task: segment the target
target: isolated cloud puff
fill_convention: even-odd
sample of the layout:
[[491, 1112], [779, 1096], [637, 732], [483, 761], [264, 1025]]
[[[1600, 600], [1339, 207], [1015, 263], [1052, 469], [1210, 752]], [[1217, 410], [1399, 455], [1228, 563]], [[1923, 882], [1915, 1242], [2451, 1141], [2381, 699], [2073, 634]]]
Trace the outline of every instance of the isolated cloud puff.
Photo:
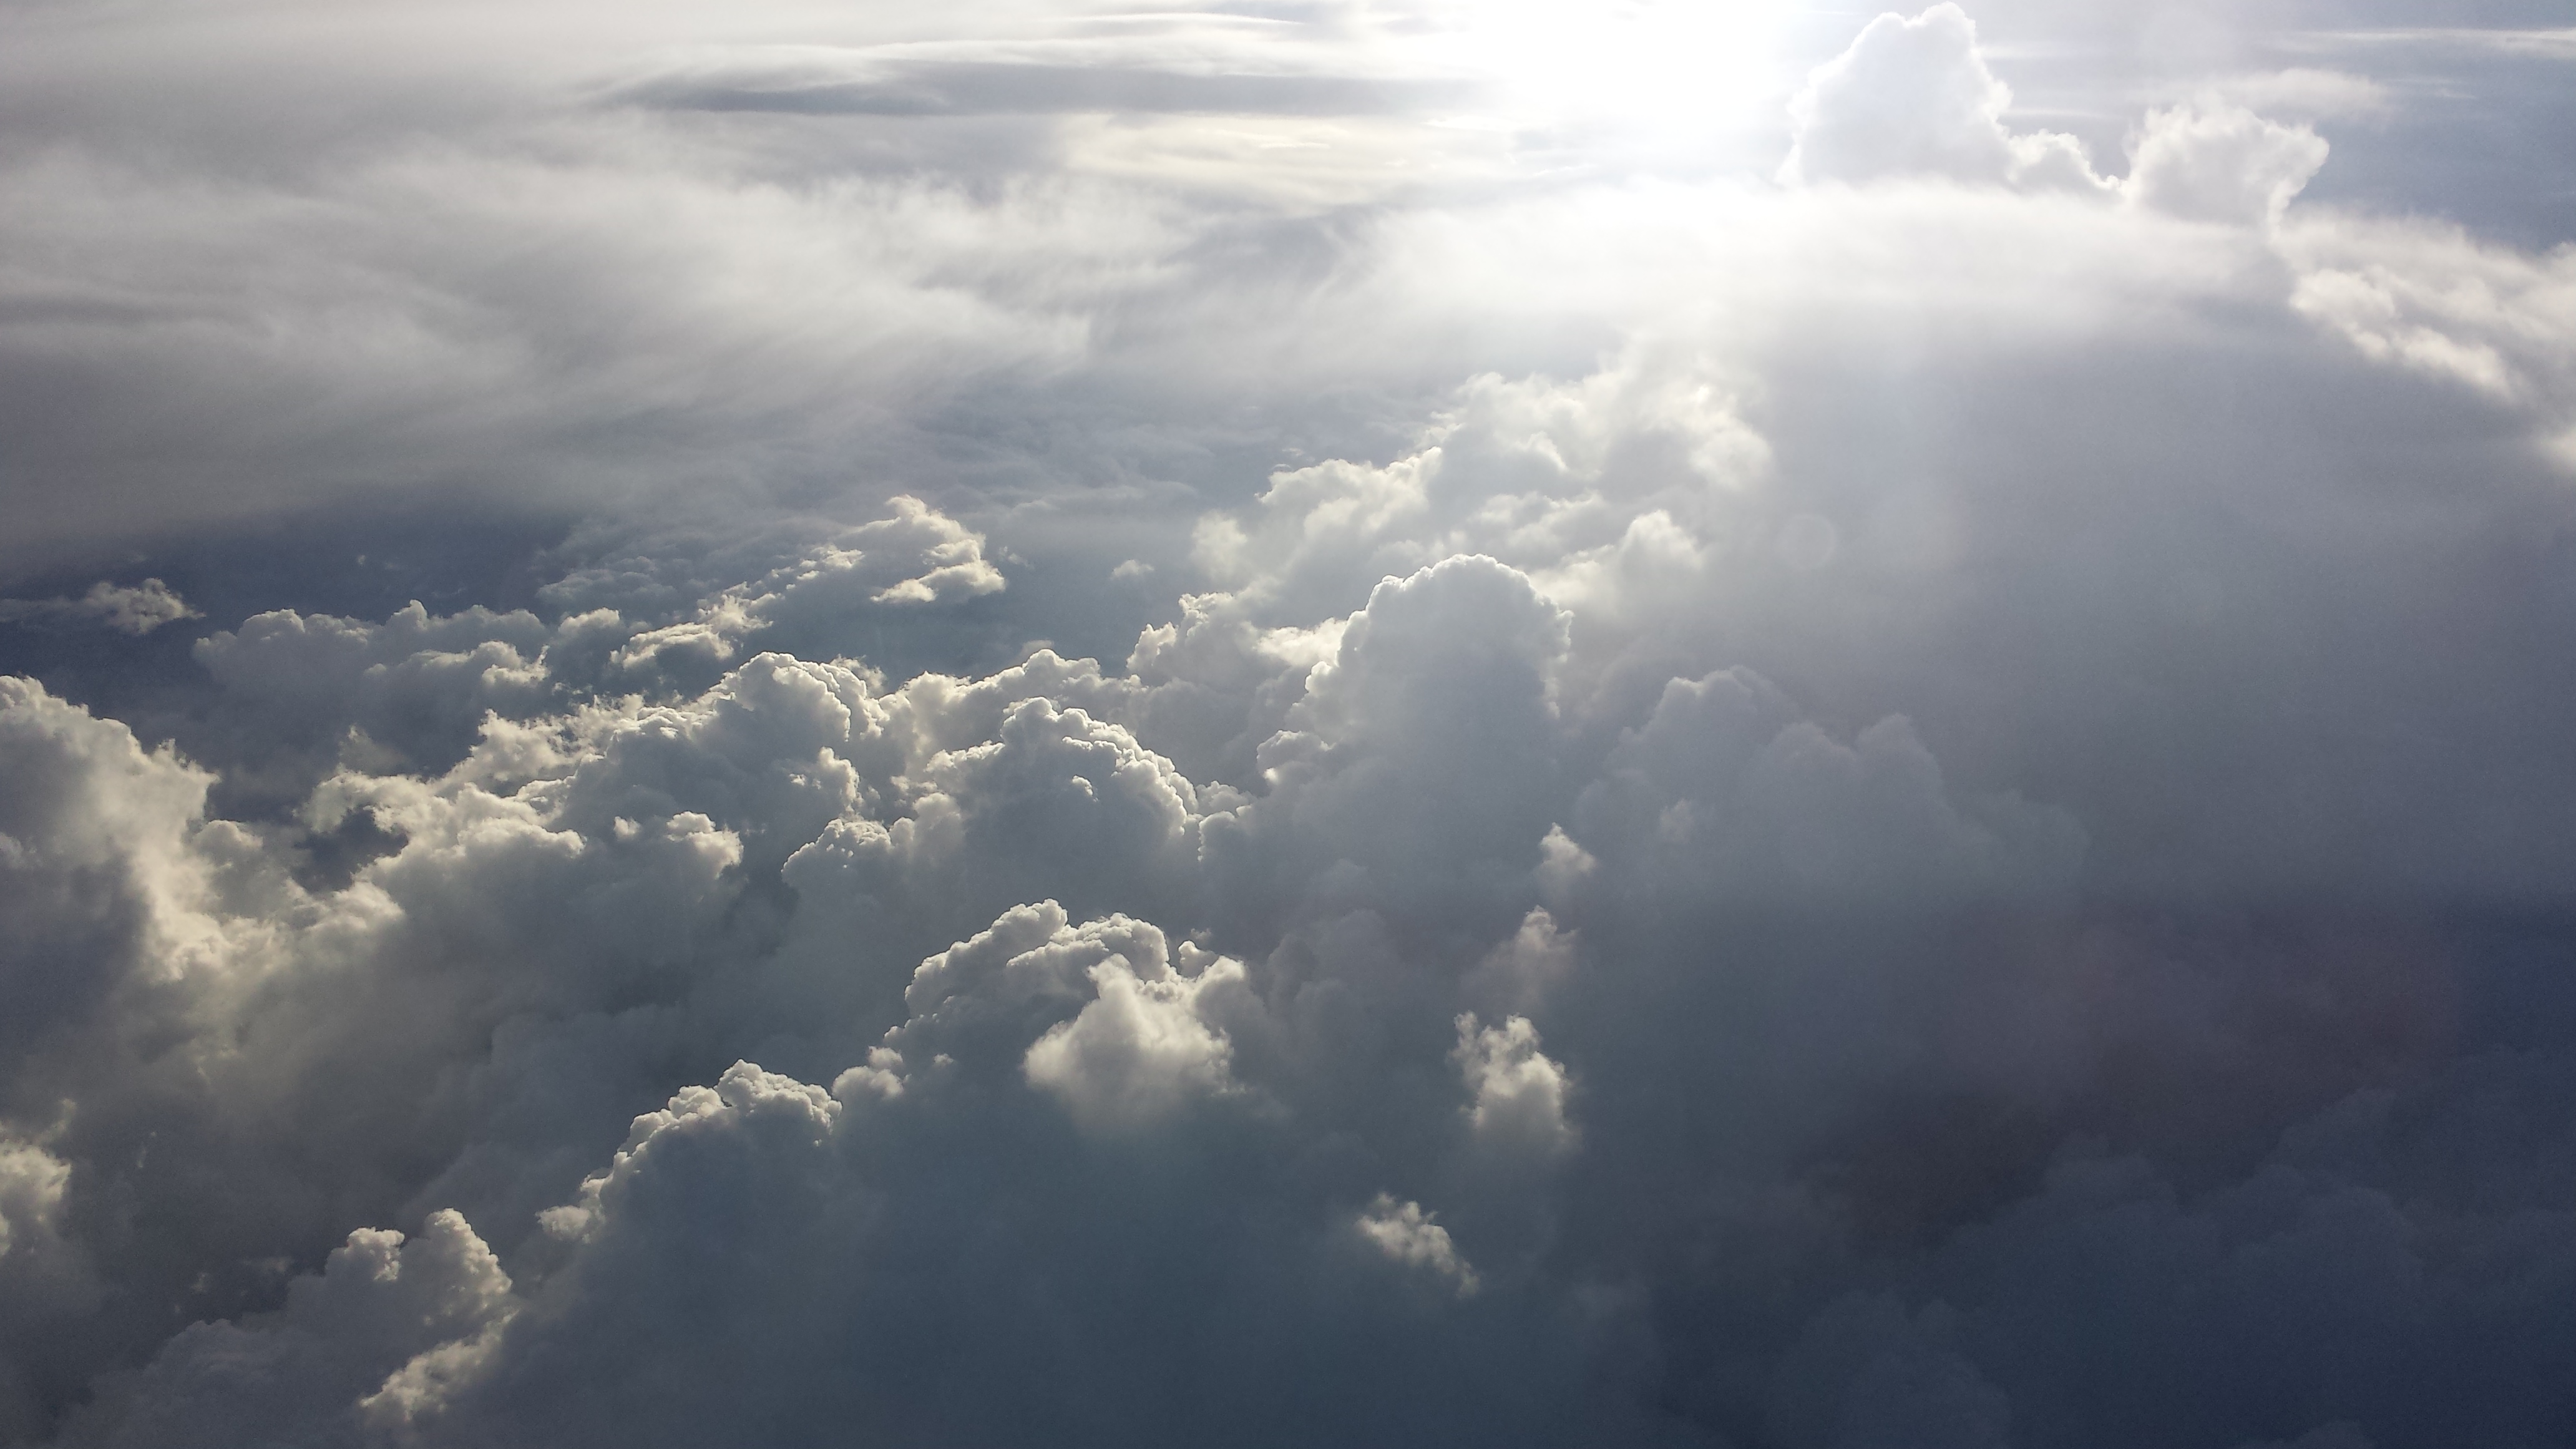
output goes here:
[[1481, 1283], [1473, 1268], [1458, 1255], [1449, 1234], [1415, 1202], [1399, 1202], [1383, 1194], [1354, 1222], [1358, 1232], [1391, 1260], [1420, 1270], [1451, 1285], [1461, 1297], [1474, 1295]]

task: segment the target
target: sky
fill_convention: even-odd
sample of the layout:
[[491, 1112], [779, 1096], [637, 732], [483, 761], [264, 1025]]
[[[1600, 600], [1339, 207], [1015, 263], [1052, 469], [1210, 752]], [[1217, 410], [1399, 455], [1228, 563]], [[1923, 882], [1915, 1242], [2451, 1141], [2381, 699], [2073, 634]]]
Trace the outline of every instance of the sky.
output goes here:
[[1299, 0], [1146, 11], [1017, 0], [948, 4], [0, 0], [0, 1443], [32, 1449], [1447, 1444], [1769, 1449], [2526, 1449], [2576, 1440], [2576, 334], [2576, 13], [2522, 0], [1983, 0], [1889, 13], [1776, 0]]

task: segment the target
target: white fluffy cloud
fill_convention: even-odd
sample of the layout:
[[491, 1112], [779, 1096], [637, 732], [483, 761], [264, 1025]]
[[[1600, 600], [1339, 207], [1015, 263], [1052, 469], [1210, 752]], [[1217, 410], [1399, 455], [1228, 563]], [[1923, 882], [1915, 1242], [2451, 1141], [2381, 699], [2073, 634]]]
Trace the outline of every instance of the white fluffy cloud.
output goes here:
[[1780, 174], [1785, 181], [1807, 183], [1913, 177], [2082, 191], [2101, 190], [2081, 143], [2071, 136], [2047, 132], [2016, 134], [2003, 124], [2012, 92], [1993, 74], [1978, 47], [1976, 25], [1957, 4], [1943, 3], [1910, 18], [1888, 13], [1870, 22], [1843, 55], [1817, 70], [1792, 104], [1796, 140]]
[[2132, 202], [2189, 219], [2238, 224], [2278, 224], [2290, 202], [2327, 160], [2328, 144], [2305, 126], [2281, 125], [2240, 106], [2204, 101], [2150, 113], [2132, 159], [2132, 169], [2123, 189]]
[[1200, 993], [1241, 983], [1241, 967], [1222, 962], [1192, 978], [1141, 979], [1124, 961], [1108, 961], [1090, 968], [1097, 995], [1071, 1022], [1058, 1024], [1031, 1045], [1023, 1061], [1029, 1082], [1059, 1097], [1080, 1122], [1108, 1127], [1165, 1116], [1191, 1097], [1222, 1093], [1229, 1088], [1230, 1042], [1203, 1020], [1195, 1007]]

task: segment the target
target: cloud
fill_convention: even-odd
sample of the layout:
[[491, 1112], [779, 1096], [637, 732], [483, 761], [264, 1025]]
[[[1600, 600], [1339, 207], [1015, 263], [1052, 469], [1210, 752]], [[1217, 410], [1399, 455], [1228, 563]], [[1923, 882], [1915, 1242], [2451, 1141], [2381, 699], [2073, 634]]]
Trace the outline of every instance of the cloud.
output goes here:
[[2423, 26], [2358, 29], [2327, 32], [2327, 38], [2356, 47], [2434, 44], [2529, 55], [2553, 61], [2576, 57], [2576, 32], [2561, 28], [2522, 27], [2506, 24], [2466, 27]]
[[2328, 145], [2305, 126], [2283, 126], [2238, 106], [2205, 101], [2150, 113], [2123, 191], [2132, 202], [2189, 219], [2240, 224], [2278, 224], [2289, 203], [2326, 161]]
[[1538, 1033], [1526, 1017], [1513, 1016], [1498, 1027], [1484, 1027], [1471, 1012], [1458, 1018], [1459, 1043], [1452, 1055], [1473, 1096], [1466, 1113], [1478, 1138], [1546, 1157], [1572, 1150], [1580, 1135], [1567, 1119], [1566, 1100], [1571, 1086], [1564, 1067], [1541, 1053]]
[[2079, 140], [2057, 133], [2014, 134], [2002, 124], [2012, 92], [1992, 74], [1978, 48], [1976, 25], [1956, 4], [1939, 4], [1910, 19], [1889, 13], [1870, 22], [1840, 57], [1815, 71], [1791, 104], [1795, 138], [1780, 177], [1791, 184], [1925, 177], [1975, 184], [2005, 184], [2086, 192], [2101, 190]]
[[[1523, 1014], [1486, 1028], [1460, 1002], [1500, 990], [1539, 1010], [1568, 980], [1574, 938], [1530, 911], [1580, 894], [1583, 854], [1550, 819], [1568, 797], [1556, 763], [1571, 747], [1554, 699], [1570, 645], [1566, 612], [1505, 564], [1469, 555], [1384, 583], [1333, 629], [1330, 655], [1253, 656], [1289, 694], [1259, 796], [1212, 780], [1204, 791], [1137, 739], [1157, 687], [1043, 655], [981, 681], [926, 674], [895, 688], [855, 669], [765, 653], [667, 705], [611, 694], [628, 677], [588, 613], [553, 629], [528, 615], [404, 613], [383, 627], [286, 615], [200, 651], [229, 688], [272, 697], [305, 690], [326, 722], [413, 668], [421, 691], [485, 709], [476, 737], [437, 772], [346, 749], [302, 810], [310, 832], [364, 813], [387, 843], [340, 884], [298, 885], [295, 837], [204, 822], [209, 777], [28, 685], [17, 687], [30, 750], [79, 748], [107, 802], [16, 826], [15, 880], [41, 900], [86, 861], [124, 874], [155, 932], [116, 949], [163, 973], [181, 942], [204, 964], [159, 982], [166, 1028], [195, 1046], [157, 1072], [115, 1052], [87, 1061], [67, 1148], [96, 1163], [98, 1131], [201, 1113], [209, 1152], [293, 1152], [325, 1097], [356, 1132], [427, 1097], [452, 1154], [403, 1169], [399, 1133], [378, 1138], [390, 1207], [427, 1198], [428, 1243], [522, 1255], [572, 1254], [523, 1290], [507, 1277], [391, 1266], [396, 1234], [369, 1229], [289, 1296], [281, 1319], [212, 1319], [101, 1397], [79, 1431], [105, 1441], [302, 1413], [326, 1436], [513, 1434], [560, 1331], [592, 1353], [612, 1320], [644, 1363], [661, 1353], [632, 1337], [665, 1313], [628, 1297], [693, 1291], [633, 1265], [731, 1247], [673, 1204], [696, 1201], [700, 1153], [753, 1153], [789, 1196], [755, 1213], [788, 1234], [839, 1234], [893, 1190], [905, 1202], [951, 1170], [872, 1162], [907, 1133], [965, 1167], [991, 1132], [1040, 1135], [1071, 1171], [1094, 1138], [1187, 1161], [1227, 1140], [1378, 1141], [1389, 1165], [1441, 1138], [1458, 1218], [1520, 1275], [1548, 1220], [1545, 1166], [1577, 1147], [1570, 1069]], [[607, 1171], [572, 1180], [617, 1096], [567, 1092], [551, 1056], [627, 1081], [671, 1050], [694, 1057], [709, 1038], [806, 1064], [797, 1077], [741, 1066], [639, 1121]], [[1320, 1166], [1266, 1232], [1328, 1256], [1350, 1201], [1387, 1188]], [[1371, 1240], [1462, 1294], [1481, 1280], [1447, 1227], [1393, 1213]], [[1445, 973], [1390, 950], [1380, 920], [1496, 925]], [[130, 1009], [92, 996], [27, 1022], [33, 1061], [50, 1061]], [[197, 1227], [246, 1251], [276, 1231], [260, 1205], [311, 1169], [287, 1169]], [[1182, 942], [1120, 908], [1208, 920], [1264, 952], [1257, 962]], [[455, 1322], [363, 1284], [400, 1279], [464, 1297]], [[1204, 680], [1178, 655], [1163, 664], [1222, 698], [1241, 688], [1240, 660], [1216, 652]], [[383, 1298], [384, 1326], [340, 1332], [306, 1322]], [[1084, 902], [1085, 920], [1014, 894], [1044, 880]], [[691, 1388], [693, 1414], [732, 1415], [732, 1387]], [[1447, 1058], [1438, 1091], [1405, 1087], [1410, 1062]], [[871, 1043], [859, 1025], [900, 996], [903, 1018]], [[1357, 1279], [1294, 1311], [1336, 1319]], [[403, 1028], [375, 1007], [389, 991], [419, 1003]], [[251, 1091], [283, 1108], [242, 1119], [230, 1104]]]
[[122, 983], [162, 981], [223, 969], [231, 942], [206, 912], [224, 892], [231, 863], [256, 873], [257, 841], [235, 826], [201, 821], [210, 777], [167, 749], [145, 752], [125, 725], [63, 702], [28, 680], [0, 679], [0, 750], [10, 762], [9, 786], [0, 792], [0, 849], [13, 922], [4, 957], [12, 1007], [6, 1037], [21, 1052], [110, 998]]
[[2318, 119], [2385, 119], [2398, 105], [2390, 87], [2364, 76], [2327, 68], [2293, 67], [2277, 71], [2253, 72], [2229, 78], [2212, 88], [2220, 97], [2259, 113], [2287, 113]]
[[[2569, 686], [2558, 659], [2572, 428], [2565, 258], [2309, 185], [2423, 104], [2388, 72], [2147, 74], [2124, 13], [1932, 10], [1860, 26], [1754, 130], [1680, 160], [1620, 141], [1621, 95], [1563, 97], [1587, 65], [1452, 63], [1471, 20], [1442, 7], [1082, 18], [1013, 3], [942, 13], [931, 41], [871, 14], [245, 12], [11, 21], [0, 317], [20, 547], [178, 579], [216, 626], [189, 650], [16, 630], [0, 729], [0, 1440], [38, 1444], [1128, 1443], [2401, 1446], [2546, 1440], [2570, 1353]], [[524, 551], [395, 574], [386, 549], [530, 509]], [[101, 590], [46, 619], [194, 618], [166, 586]], [[323, 559], [327, 503], [374, 563]], [[2090, 169], [2128, 126], [2129, 177]]]
[[0, 1290], [5, 1290], [5, 1307], [0, 1307], [0, 1353], [8, 1371], [0, 1376], [0, 1433], [28, 1439], [43, 1431], [41, 1404], [46, 1390], [38, 1345], [97, 1313], [101, 1284], [76, 1233], [66, 1232], [65, 1205], [72, 1167], [34, 1142], [0, 1138]]
[[118, 1385], [91, 1420], [108, 1426], [98, 1442], [115, 1445], [265, 1443], [286, 1432], [318, 1442], [349, 1442], [377, 1426], [398, 1426], [435, 1406], [447, 1381], [472, 1372], [514, 1310], [509, 1277], [457, 1213], [433, 1213], [420, 1236], [362, 1229], [331, 1254], [321, 1275], [296, 1279], [274, 1320], [255, 1328], [226, 1323], [198, 1324], [178, 1335], [147, 1369]]
[[1670, 682], [1644, 725], [1625, 733], [1577, 807], [1585, 847], [1612, 868], [1605, 879], [1643, 884], [1661, 878], [1675, 896], [1754, 902], [1842, 898], [1884, 900], [1892, 894], [2063, 888], [2075, 878], [2085, 842], [2082, 827], [2064, 812], [2008, 798], [1963, 803], [1951, 800], [1936, 763], [1901, 716], [1879, 720], [1846, 747], [1803, 719], [1768, 681], [1742, 670]]
[[2570, 349], [2566, 322], [2576, 274], [2565, 250], [2539, 258], [2480, 245], [2453, 229], [2419, 224], [2381, 223], [2299, 228], [2283, 242], [2302, 267], [2292, 306], [2340, 335], [2370, 360], [2439, 377], [2535, 416], [2547, 430], [2576, 417], [2576, 349]]
[[79, 598], [54, 598], [38, 600], [0, 600], [0, 623], [65, 622], [98, 625], [139, 637], [168, 624], [202, 616], [159, 579], [150, 577], [137, 586], [125, 587], [101, 580]]
[[[41, 371], [56, 345], [78, 352], [101, 380], [70, 407], [19, 407], [8, 494], [23, 514], [13, 566], [24, 568], [42, 545], [88, 548], [147, 512], [160, 530], [383, 497], [512, 495], [544, 509], [566, 499], [655, 494], [672, 511], [725, 475], [701, 428], [723, 416], [753, 453], [901, 434], [900, 416], [964, 378], [1076, 357], [1087, 323], [1047, 297], [1007, 300], [970, 276], [979, 267], [963, 249], [912, 250], [927, 214], [951, 209], [995, 263], [1018, 246], [976, 220], [988, 207], [940, 185], [852, 176], [821, 192], [636, 158], [606, 165], [595, 128], [581, 162], [452, 150], [361, 149], [363, 160], [302, 181], [207, 174], [179, 192], [157, 186], [146, 163], [113, 150], [59, 150], [6, 168], [14, 250], [55, 259], [11, 284], [16, 306], [67, 295], [101, 300], [0, 338], [0, 364]], [[996, 203], [1035, 225], [1021, 235], [1064, 261], [1087, 249], [1117, 270], [1132, 247], [1065, 220], [1100, 203], [1059, 191]], [[542, 231], [569, 243], [497, 270], [451, 263]], [[118, 230], [113, 219], [147, 200], [195, 218], [186, 227]], [[339, 421], [341, 442], [287, 422], [272, 404], [286, 396]], [[1148, 212], [1126, 211], [1111, 228], [1141, 239], [1158, 229]], [[388, 426], [412, 436], [403, 456], [362, 441]], [[113, 435], [95, 430], [114, 397], [137, 403]], [[39, 488], [38, 474], [81, 483]]]
[[1014, 41], [905, 43], [859, 48], [788, 47], [721, 53], [620, 89], [616, 99], [651, 106], [726, 111], [915, 116], [1081, 112], [1263, 114], [1343, 116], [1453, 106], [1475, 94], [1474, 83], [1439, 75], [1350, 74], [1347, 58], [1306, 40], [1304, 27], [1278, 20], [1180, 13], [1130, 17], [1119, 33]]
[[1474, 1269], [1458, 1256], [1448, 1233], [1415, 1202], [1398, 1202], [1383, 1194], [1356, 1221], [1357, 1232], [1393, 1262], [1422, 1270], [1436, 1278], [1446, 1280], [1460, 1297], [1473, 1296], [1481, 1285]]
[[[795, 559], [700, 603], [693, 618], [640, 632], [620, 647], [613, 661], [631, 671], [648, 675], [677, 655], [702, 669], [732, 660], [743, 639], [768, 632], [786, 642], [841, 623], [867, 605], [922, 605], [1000, 592], [1006, 585], [1003, 574], [983, 557], [984, 538], [907, 495], [888, 500], [894, 516], [844, 531], [835, 541], [810, 548]], [[619, 597], [619, 579], [598, 572], [561, 581], [552, 601], [560, 603]]]
[[1030, 1046], [1022, 1065], [1030, 1083], [1056, 1095], [1081, 1123], [1111, 1127], [1164, 1115], [1192, 1096], [1224, 1093], [1229, 1087], [1230, 1045], [1222, 1033], [1209, 1027], [1194, 1007], [1201, 992], [1241, 986], [1241, 966], [1221, 961], [1204, 966], [1195, 977], [1142, 978], [1121, 959], [1089, 968], [1098, 996], [1068, 1023], [1057, 1024]]

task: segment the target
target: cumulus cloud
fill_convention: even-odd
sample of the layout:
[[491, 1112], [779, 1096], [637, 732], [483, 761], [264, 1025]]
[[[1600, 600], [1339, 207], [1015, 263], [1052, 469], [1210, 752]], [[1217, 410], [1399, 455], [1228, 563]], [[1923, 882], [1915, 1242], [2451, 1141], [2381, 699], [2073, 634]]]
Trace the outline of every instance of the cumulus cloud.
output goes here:
[[291, 1436], [310, 1442], [348, 1442], [371, 1430], [402, 1425], [435, 1408], [449, 1380], [471, 1373], [513, 1311], [510, 1280], [486, 1246], [453, 1210], [434, 1214], [414, 1239], [390, 1230], [359, 1230], [330, 1255], [321, 1274], [292, 1282], [285, 1305], [268, 1323], [202, 1323], [182, 1331], [144, 1371], [118, 1384], [92, 1417], [102, 1444], [259, 1444]]
[[2328, 145], [2307, 126], [2284, 126], [2239, 106], [2206, 100], [2151, 113], [2136, 147], [2123, 193], [2134, 203], [2189, 219], [2240, 224], [2278, 224], [2287, 206], [2327, 160]]
[[1791, 103], [1795, 141], [1779, 175], [1792, 184], [1912, 177], [2086, 191], [2102, 189], [2077, 138], [2053, 132], [2013, 133], [2003, 123], [2012, 92], [1994, 76], [1978, 47], [1976, 25], [1959, 5], [1944, 3], [1909, 18], [1887, 13], [1870, 22], [1841, 56], [1816, 71]]
[[[527, 615], [403, 613], [383, 627], [288, 615], [199, 651], [229, 689], [352, 700], [416, 667], [414, 690], [484, 722], [436, 774], [346, 749], [301, 811], [310, 833], [363, 813], [386, 843], [342, 884], [297, 884], [294, 836], [205, 820], [209, 776], [28, 684], [14, 685], [26, 752], [78, 752], [41, 776], [112, 795], [14, 824], [13, 882], [35, 902], [75, 898], [67, 871], [107, 869], [147, 929], [115, 940], [189, 1064], [117, 1085], [116, 1053], [88, 1064], [68, 1142], [177, 1111], [290, 1151], [300, 1110], [234, 1121], [233, 1094], [329, 1093], [354, 1128], [425, 1093], [452, 1155], [401, 1166], [403, 1139], [379, 1140], [386, 1206], [436, 1202], [419, 1241], [368, 1228], [290, 1293], [281, 1317], [220, 1320], [170, 1343], [75, 1422], [103, 1442], [302, 1414], [320, 1436], [509, 1434], [547, 1352], [518, 1342], [606, 1312], [641, 1329], [665, 1312], [621, 1303], [660, 1234], [700, 1229], [647, 1203], [693, 1201], [701, 1154], [728, 1141], [792, 1183], [777, 1232], [832, 1234], [928, 1186], [902, 1140], [966, 1165], [986, 1132], [1056, 1134], [1070, 1171], [1092, 1137], [1189, 1159], [1229, 1141], [1381, 1144], [1296, 1174], [1278, 1231], [1330, 1257], [1331, 1226], [1366, 1179], [1426, 1149], [1465, 1225], [1516, 1266], [1546, 1235], [1552, 1177], [1527, 1173], [1576, 1150], [1572, 1072], [1517, 1013], [1487, 1027], [1460, 1003], [1497, 999], [1540, 1011], [1571, 980], [1576, 941], [1539, 904], [1578, 909], [1591, 858], [1555, 823], [1580, 749], [1555, 700], [1569, 648], [1567, 613], [1507, 564], [1467, 555], [1383, 583], [1329, 631], [1330, 654], [1253, 652], [1269, 683], [1245, 696], [1240, 656], [1186, 679], [1259, 720], [1268, 688], [1288, 702], [1245, 785], [1196, 784], [1148, 747], [1158, 686], [1043, 654], [981, 681], [925, 674], [894, 688], [852, 666], [761, 654], [670, 704], [624, 695], [626, 665]], [[637, 1120], [607, 1171], [572, 1180], [617, 1094], [565, 1099], [552, 1056], [628, 1081], [691, 1059], [711, 1041], [804, 1064], [805, 1078], [740, 1066]], [[1409, 1205], [1363, 1217], [1363, 1237], [1465, 1296], [1482, 1281], [1450, 1230]], [[31, 1063], [52, 1062], [136, 1009], [92, 992], [22, 1021]], [[1225, 956], [1133, 916], [1011, 901], [1046, 882], [1093, 911], [1154, 911], [1259, 953]], [[202, 1232], [247, 1250], [274, 1234], [257, 1188]], [[1448, 1059], [1453, 1085], [1404, 1108], [1411, 1034]], [[1413, 961], [1387, 930], [1406, 921], [1450, 921], [1467, 948]], [[486, 1222], [540, 1274], [530, 1309], [477, 1235]], [[430, 1014], [395, 1040], [371, 1003], [392, 990]], [[447, 1318], [382, 1285], [404, 1282], [463, 1305]], [[691, 1389], [698, 1416], [735, 1413], [729, 1387]], [[1297, 1311], [1346, 1315], [1357, 1279]], [[322, 1323], [341, 1311], [386, 1317], [363, 1333]], [[862, 1023], [900, 1011], [872, 1045]]]
[[1098, 995], [1072, 1021], [1052, 1027], [1029, 1048], [1023, 1063], [1029, 1082], [1057, 1096], [1081, 1122], [1109, 1126], [1163, 1116], [1191, 1096], [1225, 1092], [1229, 1086], [1230, 1043], [1202, 1020], [1194, 1008], [1201, 991], [1240, 984], [1241, 967], [1222, 962], [1192, 978], [1141, 979], [1122, 961], [1109, 961], [1090, 968]]
[[1537, 1032], [1526, 1017], [1513, 1016], [1498, 1027], [1483, 1027], [1472, 1012], [1458, 1018], [1459, 1043], [1452, 1055], [1473, 1096], [1466, 1115], [1478, 1137], [1542, 1155], [1553, 1155], [1573, 1149], [1579, 1137], [1567, 1118], [1566, 1101], [1570, 1086], [1564, 1067], [1542, 1053]]
[[[913, 35], [873, 15], [350, 17], [209, 10], [186, 48], [141, 16], [12, 19], [0, 319], [22, 552], [114, 540], [23, 585], [11, 631], [0, 736], [0, 1440], [31, 1445], [1170, 1444], [2404, 1446], [2545, 1441], [2563, 1416], [2576, 1219], [2565, 910], [2576, 781], [2561, 644], [2576, 377], [2567, 257], [2358, 202], [2323, 169], [2414, 125], [2422, 93], [2338, 50], [2339, 71], [2100, 74], [2128, 33], [2070, 7], [2054, 50], [2029, 9], [1883, 16], [1799, 51], [1753, 133], [1660, 169], [1587, 130], [1621, 105], [1508, 42], [1565, 28], [1423, 7], [1085, 18], [1015, 3], [962, 10]], [[500, 513], [544, 523], [511, 558], [395, 574], [392, 549]], [[304, 540], [346, 527], [374, 561], [325, 566]]]
[[42, 1407], [47, 1387], [33, 1351], [45, 1338], [62, 1333], [98, 1310], [101, 1284], [76, 1233], [66, 1232], [65, 1207], [72, 1165], [50, 1154], [40, 1143], [0, 1137], [0, 1289], [5, 1289], [5, 1307], [0, 1307], [0, 1402], [0, 1432], [22, 1439], [42, 1432]]
[[[810, 637], [817, 628], [844, 621], [866, 605], [919, 605], [998, 592], [1006, 585], [1001, 573], [982, 557], [983, 538], [913, 498], [900, 495], [891, 500], [893, 517], [852, 529], [753, 580], [732, 587], [698, 605], [693, 618], [638, 633], [618, 649], [614, 662], [630, 670], [666, 667], [670, 655], [692, 656], [703, 666], [730, 661], [744, 638], [775, 630], [800, 632]], [[593, 579], [576, 576], [555, 587], [556, 602], [593, 598]], [[612, 580], [600, 579], [603, 594], [616, 598]]]
[[1669, 682], [1645, 723], [1624, 734], [1578, 806], [1588, 848], [1614, 867], [1609, 880], [1640, 883], [1672, 871], [1692, 882], [1675, 893], [1701, 900], [1887, 899], [1893, 893], [2063, 888], [2074, 879], [2083, 851], [2083, 828], [2064, 812], [2010, 798], [1958, 803], [1949, 796], [1937, 764], [1901, 716], [1878, 720], [1845, 746], [1804, 720], [1769, 681], [1743, 670]]
[[1459, 1257], [1448, 1233], [1415, 1202], [1399, 1202], [1383, 1194], [1354, 1223], [1359, 1233], [1393, 1262], [1422, 1271], [1451, 1285], [1459, 1297], [1473, 1296], [1481, 1285], [1472, 1267]]

